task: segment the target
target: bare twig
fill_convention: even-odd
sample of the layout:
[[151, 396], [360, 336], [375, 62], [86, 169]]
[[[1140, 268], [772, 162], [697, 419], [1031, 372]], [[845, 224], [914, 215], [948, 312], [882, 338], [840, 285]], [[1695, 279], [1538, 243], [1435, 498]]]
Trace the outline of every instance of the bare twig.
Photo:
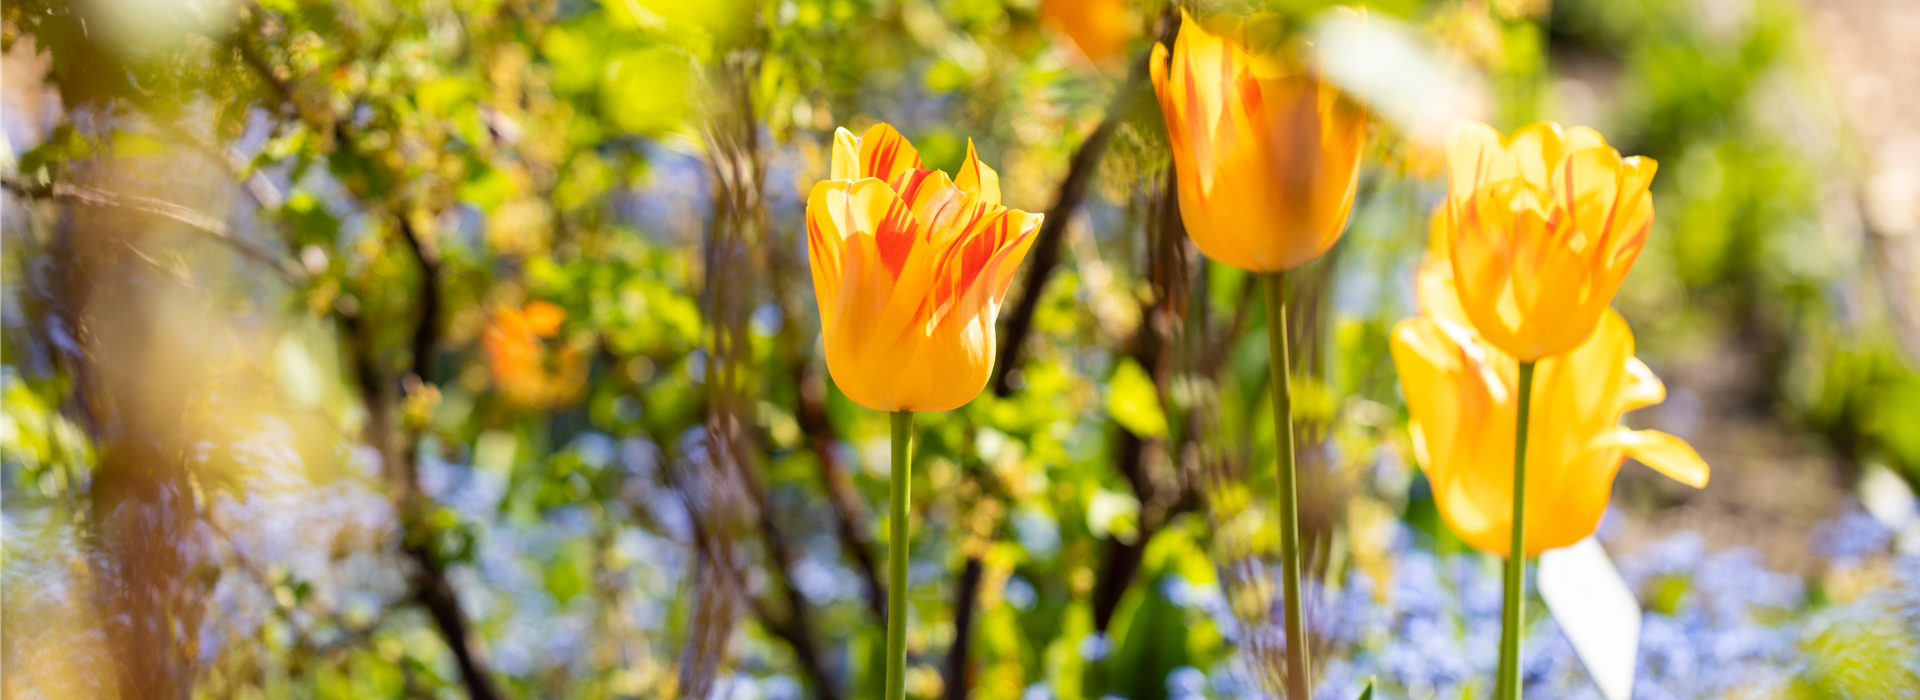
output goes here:
[[[1060, 264], [1059, 248], [1067, 226], [1082, 201], [1115, 130], [1133, 108], [1142, 91], [1146, 88], [1151, 51], [1145, 51], [1134, 61], [1126, 80], [1111, 99], [1101, 122], [1074, 152], [1069, 168], [1031, 249], [1031, 256], [1018, 299], [1011, 305], [1013, 312], [999, 331], [992, 386], [995, 396], [1007, 397], [1017, 388], [1015, 380], [1021, 354], [1046, 285]], [[969, 691], [966, 674], [977, 585], [969, 585], [969, 571], [976, 580], [983, 563], [976, 557], [969, 557], [963, 565], [954, 608], [955, 643], [947, 658], [946, 681], [949, 700], [964, 700]], [[1170, 13], [1162, 19], [1161, 41], [1168, 41], [1178, 26], [1178, 19]]]
[[47, 199], [93, 207], [122, 210], [165, 219], [179, 224], [251, 260], [265, 265], [290, 284], [297, 284], [305, 279], [305, 273], [285, 257], [256, 242], [234, 233], [224, 221], [181, 205], [153, 198], [115, 193], [107, 190], [61, 182], [44, 185], [30, 185], [10, 179], [0, 180], [0, 187], [24, 198]]
[[956, 588], [956, 595], [953, 613], [954, 638], [947, 655], [945, 686], [947, 700], [965, 700], [971, 687], [968, 667], [973, 625], [974, 610], [984, 573], [984, 563], [979, 556], [970, 556], [965, 560]]
[[[502, 697], [470, 633], [471, 627], [445, 574], [445, 564], [424, 542], [431, 540], [425, 527], [418, 487], [414, 477], [416, 435], [408, 434], [396, 445], [392, 435], [393, 403], [396, 398], [392, 379], [384, 374], [374, 356], [372, 336], [363, 317], [341, 312], [340, 320], [352, 353], [364, 404], [368, 409], [367, 438], [379, 450], [396, 491], [395, 497], [409, 544], [402, 549], [418, 566], [412, 581], [414, 598], [426, 608], [453, 654], [470, 697], [479, 700], [494, 700]], [[421, 271], [420, 300], [412, 336], [410, 375], [420, 382], [430, 381], [439, 338], [440, 274], [437, 255], [403, 213], [394, 217], [412, 258]], [[304, 109], [292, 87], [279, 76], [252, 41], [265, 11], [253, 5], [253, 31], [236, 31], [233, 45], [243, 60], [279, 99], [281, 105], [312, 128], [333, 135], [337, 147], [357, 154], [358, 144], [342, 122]]]
[[777, 617], [757, 604], [756, 611], [770, 630], [788, 642], [793, 648], [802, 668], [812, 681], [819, 700], [837, 700], [841, 697], [834, 681], [826, 668], [812, 628], [808, 603], [790, 576], [798, 558], [773, 517], [765, 487], [751, 470], [742, 469], [741, 474], [745, 489], [755, 506], [761, 531], [761, 537], [782, 574], [782, 585], [786, 606], [785, 615]]
[[[1063, 181], [1030, 250], [1030, 259], [1018, 299], [1011, 305], [1012, 313], [1000, 330], [992, 385], [995, 396], [1006, 397], [1017, 388], [1013, 377], [1018, 368], [1021, 350], [1031, 330], [1033, 318], [1046, 286], [1060, 263], [1059, 247], [1067, 226], [1081, 203], [1115, 130], [1133, 109], [1136, 101], [1147, 88], [1151, 51], [1143, 51], [1133, 62], [1126, 80], [1113, 96], [1100, 123], [1075, 151], [1066, 177]], [[1162, 20], [1161, 41], [1170, 43], [1180, 21], [1170, 8]]]
[[794, 245], [772, 246], [769, 255], [769, 279], [773, 297], [786, 320], [780, 329], [781, 345], [787, 351], [787, 373], [793, 377], [797, 401], [796, 420], [816, 461], [822, 488], [835, 515], [835, 529], [842, 548], [854, 563], [856, 572], [861, 576], [867, 605], [878, 623], [884, 625], [886, 617], [886, 592], [874, 553], [876, 547], [867, 528], [871, 518], [836, 447], [838, 439], [828, 413], [826, 382], [806, 349], [812, 345], [798, 320], [804, 317], [806, 300], [812, 295], [799, 284], [799, 271], [804, 265], [793, 258]]

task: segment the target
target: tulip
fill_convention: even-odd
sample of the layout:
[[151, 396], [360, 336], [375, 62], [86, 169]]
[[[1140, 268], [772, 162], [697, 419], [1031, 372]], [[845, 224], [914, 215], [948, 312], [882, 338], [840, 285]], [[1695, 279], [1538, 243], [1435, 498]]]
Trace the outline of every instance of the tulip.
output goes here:
[[882, 411], [946, 411], [967, 403], [982, 390], [992, 367], [996, 320], [1000, 302], [1044, 217], [1001, 206], [997, 173], [980, 162], [972, 144], [957, 178], [922, 167], [916, 150], [890, 126], [880, 123], [858, 139], [843, 128], [836, 133], [831, 178], [813, 187], [807, 205], [809, 253], [830, 373], [839, 389], [857, 404]]
[[1347, 222], [1354, 198], [1366, 122], [1362, 109], [1285, 53], [1277, 15], [1218, 16], [1202, 24], [1184, 13], [1173, 50], [1156, 43], [1150, 61], [1150, 75], [1168, 129], [1176, 175], [1180, 210], [1188, 235], [1202, 252], [1216, 261], [1265, 275], [1276, 445], [1277, 510], [1280, 534], [1288, 693], [1291, 700], [1307, 700], [1311, 688], [1305, 618], [1301, 600], [1296, 478], [1285, 328], [1284, 272], [1320, 257], [1336, 242]]
[[[1519, 362], [1475, 333], [1461, 310], [1446, 262], [1430, 260], [1420, 270], [1417, 295], [1424, 315], [1398, 323], [1390, 347], [1412, 418], [1410, 429], [1416, 459], [1427, 475], [1442, 519], [1469, 545], [1504, 556], [1509, 554], [1514, 450]], [[1614, 476], [1629, 456], [1671, 478], [1697, 488], [1706, 485], [1709, 468], [1686, 442], [1667, 433], [1619, 426], [1622, 413], [1662, 402], [1665, 391], [1662, 383], [1634, 354], [1633, 334], [1620, 314], [1606, 309], [1596, 332], [1576, 349], [1538, 362], [1533, 399], [1540, 412], [1531, 423], [1527, 464], [1525, 556], [1573, 544], [1593, 533], [1607, 504]]]
[[[1643, 247], [1654, 216], [1648, 188], [1658, 164], [1642, 157], [1622, 158], [1598, 133], [1584, 127], [1566, 131], [1548, 122], [1524, 127], [1505, 140], [1492, 128], [1478, 123], [1457, 125], [1448, 139], [1449, 191], [1446, 204], [1447, 247], [1460, 309], [1481, 338], [1518, 362], [1518, 395], [1512, 484], [1524, 495], [1532, 388], [1539, 361], [1578, 349], [1608, 323], [1610, 301]], [[1508, 552], [1520, 550], [1506, 565], [1498, 700], [1519, 700], [1519, 641], [1527, 531], [1525, 514], [1530, 496], [1510, 499]]]
[[1103, 64], [1111, 57], [1122, 52], [1132, 34], [1126, 0], [1042, 0], [1038, 13], [1043, 24], [1065, 36], [1088, 62], [1097, 65]]
[[1655, 213], [1648, 189], [1658, 163], [1643, 157], [1622, 158], [1597, 132], [1581, 126], [1565, 131], [1551, 122], [1524, 127], [1507, 139], [1483, 123], [1456, 126], [1448, 141], [1449, 191], [1446, 210], [1453, 236], [1450, 253], [1462, 307], [1475, 328], [1490, 343], [1524, 362], [1571, 351], [1594, 333], [1619, 286], [1645, 244]]
[[830, 374], [847, 398], [869, 408], [892, 412], [892, 465], [890, 477], [888, 626], [885, 698], [904, 698], [910, 437], [913, 411], [947, 411], [971, 401], [983, 388], [992, 367], [997, 313], [1002, 299], [1043, 218], [1001, 205], [998, 174], [980, 162], [972, 143], [956, 177], [924, 168], [914, 147], [891, 126], [879, 123], [858, 139], [845, 129], [836, 130], [830, 178], [815, 185], [807, 203], [809, 254]]
[[549, 302], [536, 300], [520, 308], [502, 305], [493, 309], [482, 332], [480, 340], [487, 366], [505, 397], [516, 403], [531, 407], [542, 408], [561, 405], [571, 400], [584, 385], [586, 367], [572, 346], [562, 345], [551, 353], [552, 371], [548, 366], [548, 354], [544, 340], [557, 336], [566, 315], [565, 310]]
[[1322, 255], [1337, 241], [1348, 220], [1355, 194], [1366, 121], [1360, 106], [1279, 52], [1279, 18], [1270, 14], [1216, 17], [1203, 24], [1184, 15], [1172, 52], [1156, 43], [1150, 63], [1150, 74], [1168, 129], [1177, 176], [1180, 208], [1187, 232], [1201, 251], [1214, 260], [1254, 272], [1279, 272], [1300, 266]]

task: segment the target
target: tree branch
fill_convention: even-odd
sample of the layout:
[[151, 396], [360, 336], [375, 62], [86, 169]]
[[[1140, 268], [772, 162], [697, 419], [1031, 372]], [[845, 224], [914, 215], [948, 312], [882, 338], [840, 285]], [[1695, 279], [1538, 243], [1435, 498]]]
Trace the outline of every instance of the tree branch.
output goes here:
[[1032, 247], [1032, 253], [1019, 298], [1012, 306], [1012, 316], [1005, 321], [999, 340], [992, 384], [995, 396], [1009, 396], [1015, 388], [1014, 373], [1020, 360], [1020, 351], [1031, 329], [1034, 314], [1047, 284], [1060, 262], [1059, 246], [1068, 223], [1084, 198], [1086, 190], [1113, 133], [1139, 89], [1138, 81], [1130, 78], [1115, 96], [1100, 124], [1076, 150], [1067, 176], [1061, 185], [1054, 204], [1048, 211]]
[[248, 259], [265, 265], [290, 284], [298, 284], [304, 280], [306, 274], [289, 260], [259, 243], [235, 234], [224, 221], [175, 203], [146, 197], [120, 194], [106, 190], [67, 183], [57, 183], [35, 186], [9, 179], [0, 180], [0, 186], [22, 198], [51, 200], [101, 208], [117, 209], [165, 219], [182, 225]]
[[[470, 625], [445, 574], [445, 565], [426, 543], [432, 534], [423, 529], [414, 465], [417, 435], [407, 430], [401, 445], [395, 445], [391, 433], [393, 382], [380, 371], [368, 327], [357, 314], [340, 313], [342, 324], [352, 349], [363, 400], [368, 409], [369, 441], [380, 451], [398, 492], [394, 494], [407, 541], [403, 551], [416, 563], [418, 570], [413, 578], [413, 595], [428, 611], [454, 656], [471, 699], [494, 700], [502, 697], [470, 634]], [[397, 213], [398, 228], [421, 274], [420, 303], [412, 340], [410, 374], [421, 382], [430, 381], [438, 342], [441, 298], [439, 259], [429, 243], [420, 236], [404, 213]], [[333, 117], [314, 114], [302, 107], [292, 87], [279, 76], [253, 43], [264, 11], [255, 5], [248, 7], [254, 18], [249, 28], [236, 32], [232, 44], [246, 65], [270, 88], [282, 105], [315, 130], [333, 135], [337, 147], [357, 155], [360, 149], [346, 126]]]
[[762, 537], [772, 559], [780, 569], [782, 586], [787, 610], [784, 618], [777, 619], [757, 603], [755, 609], [769, 629], [792, 645], [803, 670], [812, 681], [819, 700], [838, 700], [840, 696], [838, 689], [822, 660], [811, 622], [807, 601], [794, 583], [791, 575], [797, 558], [773, 516], [764, 483], [742, 465], [741, 473], [745, 488], [755, 507]]
[[[1068, 224], [1081, 203], [1114, 132], [1132, 109], [1140, 93], [1147, 88], [1151, 50], [1141, 53], [1131, 65], [1127, 79], [1110, 100], [1102, 121], [1074, 152], [1066, 178], [1061, 183], [1053, 205], [1048, 211], [1034, 242], [1019, 298], [1012, 305], [1012, 314], [1004, 323], [999, 336], [992, 385], [995, 396], [1006, 397], [1017, 389], [1014, 372], [1019, 368], [1021, 349], [1031, 331], [1033, 318], [1046, 286], [1060, 263], [1060, 244]], [[1160, 41], [1170, 44], [1180, 22], [1170, 8], [1163, 18]]]
[[984, 574], [984, 562], [977, 556], [969, 556], [965, 561], [956, 588], [956, 596], [953, 614], [954, 638], [947, 655], [945, 686], [947, 700], [965, 700], [970, 689], [968, 666], [974, 615], [979, 588]]

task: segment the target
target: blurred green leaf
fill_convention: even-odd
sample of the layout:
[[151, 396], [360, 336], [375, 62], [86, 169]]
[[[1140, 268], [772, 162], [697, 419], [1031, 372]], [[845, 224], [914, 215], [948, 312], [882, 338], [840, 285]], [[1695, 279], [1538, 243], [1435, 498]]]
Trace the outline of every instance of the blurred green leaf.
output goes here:
[[1106, 408], [1115, 420], [1132, 433], [1144, 437], [1166, 437], [1168, 430], [1167, 418], [1160, 402], [1157, 387], [1138, 363], [1129, 358], [1118, 363], [1110, 380]]

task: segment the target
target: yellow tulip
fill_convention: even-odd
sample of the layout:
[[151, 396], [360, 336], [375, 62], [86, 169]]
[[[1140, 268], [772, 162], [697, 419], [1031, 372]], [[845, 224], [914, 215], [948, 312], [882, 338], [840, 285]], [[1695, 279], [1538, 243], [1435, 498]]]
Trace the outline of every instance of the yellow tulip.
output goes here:
[[1065, 36], [1089, 62], [1098, 65], [1125, 49], [1131, 32], [1127, 0], [1042, 0], [1039, 10], [1040, 19], [1047, 26]]
[[1362, 108], [1283, 53], [1278, 16], [1258, 13], [1250, 17], [1221, 16], [1202, 23], [1185, 16], [1171, 54], [1162, 43], [1155, 46], [1150, 63], [1152, 80], [1169, 132], [1177, 174], [1180, 209], [1189, 237], [1211, 259], [1254, 272], [1280, 272], [1306, 263], [1325, 253], [1338, 239], [1347, 222], [1354, 199], [1366, 121]]
[[859, 139], [843, 128], [836, 132], [831, 175], [812, 189], [807, 204], [809, 253], [830, 373], [838, 387], [855, 403], [880, 411], [945, 411], [961, 406], [980, 393], [992, 368], [997, 314], [1002, 298], [1043, 217], [1001, 206], [998, 174], [980, 162], [971, 142], [963, 165], [956, 177], [923, 168], [916, 149], [890, 125], [878, 124]]
[[1473, 326], [1493, 345], [1526, 362], [1573, 350], [1594, 333], [1619, 286], [1645, 244], [1655, 213], [1648, 189], [1658, 163], [1643, 157], [1622, 158], [1597, 132], [1580, 126], [1564, 132], [1551, 122], [1523, 127], [1506, 140], [1485, 124], [1463, 124], [1452, 131], [1448, 145], [1449, 191], [1446, 210], [1453, 235], [1450, 253], [1462, 305]]
[[[1428, 476], [1439, 512], [1455, 533], [1472, 546], [1506, 557], [1510, 544], [1519, 361], [1486, 342], [1470, 327], [1446, 261], [1430, 257], [1420, 269], [1417, 295], [1423, 315], [1402, 321], [1395, 329], [1390, 347], [1412, 418], [1410, 428], [1417, 461]], [[1623, 318], [1604, 308], [1598, 330], [1572, 351], [1537, 362], [1527, 464], [1525, 555], [1575, 543], [1594, 531], [1608, 501], [1614, 476], [1628, 455], [1681, 483], [1700, 488], [1707, 483], [1709, 468], [1686, 442], [1675, 436], [1652, 430], [1635, 431], [1618, 425], [1622, 413], [1663, 401], [1664, 386], [1634, 354], [1633, 335]]]

